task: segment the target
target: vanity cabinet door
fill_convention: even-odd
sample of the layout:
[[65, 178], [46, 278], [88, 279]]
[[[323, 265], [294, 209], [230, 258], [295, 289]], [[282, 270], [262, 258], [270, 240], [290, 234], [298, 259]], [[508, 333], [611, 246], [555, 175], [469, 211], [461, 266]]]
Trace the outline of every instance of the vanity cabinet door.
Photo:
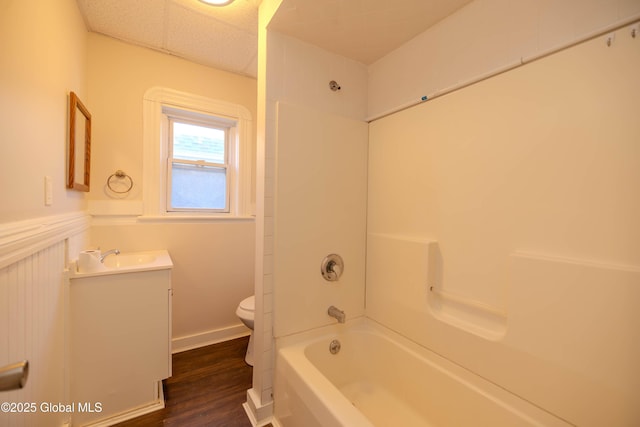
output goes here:
[[71, 389], [72, 400], [76, 402], [100, 402], [103, 410], [98, 414], [73, 414], [76, 422], [100, 419], [138, 407], [153, 404], [161, 399], [161, 380], [171, 376], [170, 326], [171, 270], [167, 269], [70, 279], [70, 311], [71, 347], [70, 351]]

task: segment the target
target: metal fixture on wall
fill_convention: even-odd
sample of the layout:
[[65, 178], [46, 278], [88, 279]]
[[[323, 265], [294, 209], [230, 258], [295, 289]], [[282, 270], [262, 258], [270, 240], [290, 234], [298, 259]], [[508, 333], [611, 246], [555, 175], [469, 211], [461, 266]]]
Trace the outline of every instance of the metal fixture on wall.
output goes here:
[[26, 385], [28, 374], [28, 361], [24, 361], [5, 366], [0, 369], [0, 391], [8, 391], [20, 389]]
[[344, 264], [342, 259], [339, 255], [335, 254], [330, 254], [324, 258], [321, 264], [321, 273], [324, 279], [328, 281], [337, 281], [340, 277], [344, 269]]
[[[113, 192], [119, 194], [123, 194], [128, 193], [132, 189], [134, 184], [132, 178], [123, 171], [118, 169], [114, 174], [110, 175], [107, 180], [107, 187]], [[117, 185], [121, 184], [123, 189], [117, 189], [113, 187]]]

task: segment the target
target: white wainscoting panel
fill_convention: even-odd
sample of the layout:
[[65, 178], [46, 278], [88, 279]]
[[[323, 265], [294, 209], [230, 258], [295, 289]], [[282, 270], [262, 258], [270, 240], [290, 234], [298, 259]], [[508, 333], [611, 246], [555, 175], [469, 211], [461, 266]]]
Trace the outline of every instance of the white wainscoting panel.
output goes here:
[[63, 426], [73, 414], [63, 409], [69, 403], [66, 323], [68, 298], [63, 273], [70, 255], [69, 247], [74, 252], [84, 244], [88, 222], [87, 216], [81, 213], [59, 217], [42, 218], [25, 222], [0, 225], [0, 252], [3, 261], [0, 265], [0, 367], [27, 359], [29, 363], [29, 372], [25, 387], [19, 390], [1, 393], [0, 401], [8, 404], [9, 411], [0, 410], [0, 425], [13, 427], [32, 426]]

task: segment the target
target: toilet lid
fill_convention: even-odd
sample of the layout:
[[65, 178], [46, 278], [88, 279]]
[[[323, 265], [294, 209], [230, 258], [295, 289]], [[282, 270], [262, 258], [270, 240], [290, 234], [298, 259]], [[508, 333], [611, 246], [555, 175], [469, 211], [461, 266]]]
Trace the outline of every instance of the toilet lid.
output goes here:
[[256, 310], [255, 309], [255, 296], [251, 296], [241, 301], [239, 305], [243, 310], [252, 311]]

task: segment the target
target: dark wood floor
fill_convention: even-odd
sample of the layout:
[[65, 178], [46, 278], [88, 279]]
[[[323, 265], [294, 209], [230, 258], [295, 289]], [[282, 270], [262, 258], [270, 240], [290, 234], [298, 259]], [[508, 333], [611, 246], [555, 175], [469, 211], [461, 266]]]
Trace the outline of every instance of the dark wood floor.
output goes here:
[[241, 404], [246, 401], [246, 392], [252, 385], [252, 368], [243, 361], [249, 337], [245, 337], [180, 353], [173, 354], [173, 376], [164, 382], [165, 408], [116, 425], [118, 427], [154, 427], [159, 426], [194, 427], [252, 427]]

